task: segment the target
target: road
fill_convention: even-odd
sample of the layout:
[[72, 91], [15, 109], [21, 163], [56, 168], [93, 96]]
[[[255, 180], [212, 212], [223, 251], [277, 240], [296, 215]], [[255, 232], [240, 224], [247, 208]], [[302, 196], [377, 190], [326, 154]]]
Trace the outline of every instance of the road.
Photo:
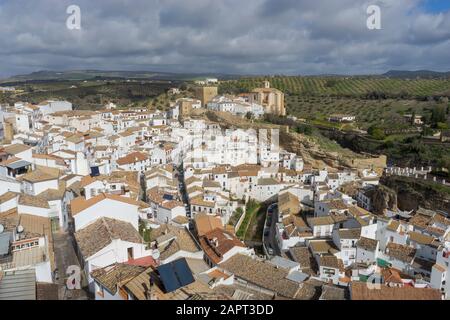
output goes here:
[[180, 193], [182, 197], [182, 200], [185, 205], [186, 211], [186, 216], [189, 218], [191, 218], [191, 214], [189, 204], [189, 200], [187, 192], [185, 183], [184, 182], [184, 172], [183, 165], [179, 165], [181, 166], [178, 169], [177, 167], [178, 176], [178, 180], [179, 184], [178, 188]]
[[[265, 226], [263, 236], [263, 241], [267, 249], [271, 248], [273, 250], [273, 254], [269, 254], [269, 257], [276, 256], [281, 256], [281, 251], [276, 240], [276, 225], [278, 221], [278, 208], [276, 203], [274, 203], [267, 208]], [[267, 227], [267, 219], [269, 219], [269, 211], [272, 210], [271, 221], [271, 223], [269, 227]], [[265, 236], [267, 231], [269, 235]]]
[[88, 299], [88, 295], [86, 291], [82, 289], [80, 290], [66, 290], [66, 281], [68, 276], [66, 273], [67, 268], [72, 265], [80, 266], [73, 244], [73, 239], [71, 235], [67, 232], [58, 231], [53, 233], [53, 239], [55, 259], [56, 269], [57, 267], [58, 278], [55, 282], [59, 285], [59, 296], [60, 300], [84, 300]]

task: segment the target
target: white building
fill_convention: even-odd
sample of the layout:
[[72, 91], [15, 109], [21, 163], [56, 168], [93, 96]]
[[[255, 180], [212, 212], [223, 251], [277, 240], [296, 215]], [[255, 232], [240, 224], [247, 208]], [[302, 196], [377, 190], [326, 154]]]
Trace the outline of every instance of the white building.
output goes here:
[[72, 103], [65, 101], [56, 101], [51, 100], [40, 103], [38, 106], [40, 110], [40, 112], [44, 115], [55, 113], [57, 112], [70, 111], [72, 110]]
[[82, 197], [75, 198], [70, 202], [71, 212], [74, 222], [75, 231], [78, 231], [99, 218], [104, 217], [130, 223], [136, 230], [138, 229], [139, 211], [141, 204], [135, 200], [125, 197], [108, 194], [100, 194], [88, 200]]
[[433, 288], [441, 290], [444, 299], [450, 299], [450, 274], [449, 270], [450, 258], [450, 242], [447, 241], [443, 247], [439, 251], [437, 255], [436, 262], [432, 268], [431, 281], [431, 285]]
[[370, 264], [374, 264], [377, 262], [379, 247], [379, 243], [377, 240], [361, 237], [356, 244], [357, 249], [356, 252], [356, 263], [360, 263], [370, 265]]
[[144, 244], [141, 237], [132, 224], [126, 222], [105, 217], [101, 217], [84, 226], [75, 233], [78, 255], [81, 261], [81, 265], [88, 276], [89, 289], [94, 292], [94, 282], [91, 276], [91, 272], [99, 268], [105, 267], [118, 262], [125, 262], [151, 255], [151, 251], [146, 249], [146, 244]]

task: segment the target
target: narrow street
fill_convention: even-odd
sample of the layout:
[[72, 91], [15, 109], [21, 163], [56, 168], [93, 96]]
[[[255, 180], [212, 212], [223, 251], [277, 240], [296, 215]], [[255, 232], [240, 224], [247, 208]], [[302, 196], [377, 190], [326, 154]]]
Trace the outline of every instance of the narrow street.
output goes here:
[[[53, 233], [54, 250], [56, 269], [57, 267], [58, 278], [56, 282], [59, 286], [59, 300], [84, 300], [88, 299], [88, 295], [86, 291], [82, 289], [80, 290], [68, 290], [66, 286], [66, 281], [68, 277], [66, 273], [67, 268], [72, 265], [76, 265], [79, 266], [79, 262], [74, 249], [73, 244], [72, 236], [67, 232], [58, 231]], [[84, 284], [82, 280], [82, 287]]]
[[[267, 217], [271, 222], [269, 227], [265, 226], [264, 236], [263, 237], [265, 245], [268, 251], [273, 251], [268, 255], [272, 256], [281, 256], [281, 252], [279, 248], [278, 244], [276, 240], [276, 225], [278, 221], [278, 211], [277, 204], [273, 204], [268, 207], [268, 208], [266, 213]], [[272, 212], [269, 218], [269, 212], [272, 211]], [[267, 224], [267, 219], [266, 222]]]
[[270, 228], [269, 241], [271, 246], [274, 251], [274, 255], [281, 256], [281, 251], [276, 240], [276, 225], [278, 222], [278, 205], [274, 205], [273, 208], [272, 219]]
[[179, 185], [178, 186], [182, 199], [183, 202], [185, 206], [186, 212], [186, 216], [191, 219], [191, 214], [189, 204], [189, 198], [187, 192], [186, 186], [184, 182], [184, 173], [183, 166], [182, 164], [177, 168], [178, 174], [178, 181]]

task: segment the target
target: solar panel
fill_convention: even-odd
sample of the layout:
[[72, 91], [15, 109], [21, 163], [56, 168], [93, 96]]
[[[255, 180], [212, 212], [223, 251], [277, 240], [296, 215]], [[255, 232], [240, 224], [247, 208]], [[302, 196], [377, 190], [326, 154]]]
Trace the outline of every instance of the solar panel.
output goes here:
[[91, 167], [91, 177], [99, 176], [100, 175], [99, 168], [98, 166], [93, 166], [95, 167]]
[[169, 293], [194, 282], [195, 281], [193, 277], [192, 273], [185, 259], [183, 258], [167, 264], [162, 265], [158, 267], [158, 271], [162, 282], [167, 293]]
[[182, 286], [181, 285], [176, 276], [174, 272], [171, 264], [169, 263], [170, 264], [163, 265], [158, 268], [159, 275], [162, 282], [167, 293], [174, 291], [180, 288]]
[[180, 282], [183, 287], [192, 283], [195, 281], [193, 277], [192, 273], [185, 259], [180, 259], [173, 262], [174, 269], [177, 275]]
[[168, 194], [164, 194], [163, 197], [163, 199], [168, 200], [173, 200], [173, 195]]

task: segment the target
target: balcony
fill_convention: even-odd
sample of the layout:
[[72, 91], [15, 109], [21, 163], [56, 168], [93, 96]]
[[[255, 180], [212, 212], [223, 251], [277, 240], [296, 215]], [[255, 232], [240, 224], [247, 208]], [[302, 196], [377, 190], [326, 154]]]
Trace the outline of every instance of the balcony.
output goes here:
[[0, 271], [8, 270], [13, 269], [16, 267], [14, 261], [13, 263], [13, 259], [12, 255], [9, 255], [9, 256], [2, 258], [0, 258]]

